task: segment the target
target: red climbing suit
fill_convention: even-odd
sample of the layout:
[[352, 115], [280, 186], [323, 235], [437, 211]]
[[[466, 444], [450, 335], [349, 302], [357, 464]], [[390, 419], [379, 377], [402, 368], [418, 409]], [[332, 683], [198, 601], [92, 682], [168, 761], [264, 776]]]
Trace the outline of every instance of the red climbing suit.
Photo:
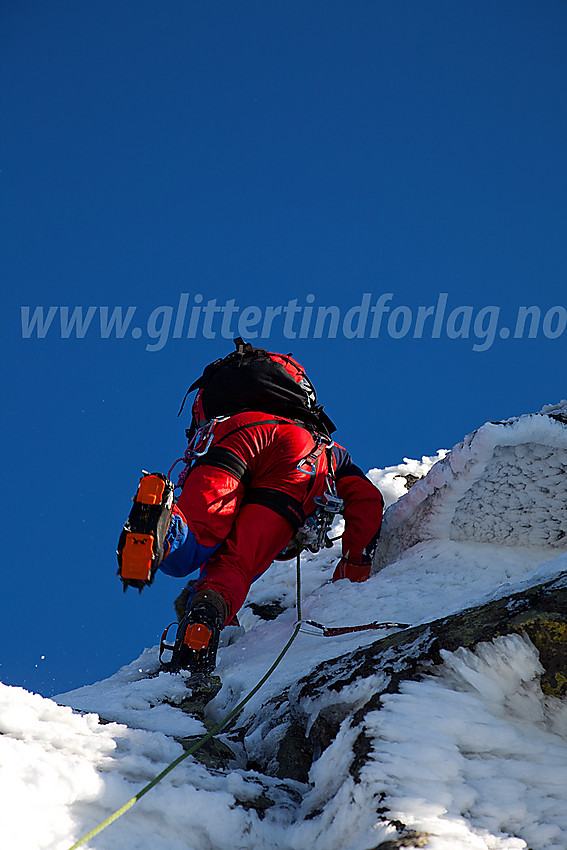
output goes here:
[[[201, 547], [218, 547], [203, 565], [196, 589], [211, 589], [221, 594], [228, 606], [228, 623], [243, 604], [253, 580], [261, 575], [290, 541], [295, 531], [316, 508], [315, 498], [324, 492], [329, 460], [325, 444], [312, 430], [296, 421], [256, 411], [250, 411], [234, 415], [216, 424], [212, 442], [206, 454], [192, 466], [174, 510], [186, 521], [190, 533]], [[342, 540], [343, 554], [356, 561], [361, 559], [366, 548], [373, 544], [380, 527], [382, 515], [382, 498], [379, 491], [354, 464], [345, 449], [335, 444], [332, 449], [337, 493], [344, 501], [345, 531]], [[167, 557], [161, 567], [167, 572]]]

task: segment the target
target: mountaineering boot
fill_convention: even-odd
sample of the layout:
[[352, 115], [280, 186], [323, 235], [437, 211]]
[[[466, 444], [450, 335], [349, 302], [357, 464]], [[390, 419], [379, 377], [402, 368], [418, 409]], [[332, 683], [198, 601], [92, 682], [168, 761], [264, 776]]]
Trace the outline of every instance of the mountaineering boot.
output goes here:
[[192, 675], [206, 677], [214, 670], [220, 634], [228, 612], [227, 604], [220, 594], [212, 590], [201, 590], [196, 593], [185, 615], [180, 621], [172, 651], [172, 660], [163, 666], [172, 673], [183, 669], [189, 670]]
[[144, 473], [140, 480], [130, 513], [121, 533], [117, 548], [117, 555], [119, 567], [118, 574], [123, 582], [124, 590], [129, 586], [136, 587], [141, 591], [144, 586], [151, 584], [164, 554], [164, 541], [170, 525], [173, 505], [174, 488], [172, 482], [162, 473]]

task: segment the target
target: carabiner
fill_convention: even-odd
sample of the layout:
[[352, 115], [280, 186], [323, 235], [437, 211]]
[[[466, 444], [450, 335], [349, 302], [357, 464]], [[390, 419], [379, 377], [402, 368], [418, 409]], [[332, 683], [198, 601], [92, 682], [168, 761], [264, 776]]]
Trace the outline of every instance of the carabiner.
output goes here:
[[[324, 636], [325, 626], [316, 622], [312, 620], [302, 620], [298, 621], [301, 625], [299, 631], [303, 633], [312, 635], [317, 636]], [[310, 627], [312, 628], [304, 628], [303, 624]], [[313, 629], [317, 629], [319, 631], [314, 631]]]

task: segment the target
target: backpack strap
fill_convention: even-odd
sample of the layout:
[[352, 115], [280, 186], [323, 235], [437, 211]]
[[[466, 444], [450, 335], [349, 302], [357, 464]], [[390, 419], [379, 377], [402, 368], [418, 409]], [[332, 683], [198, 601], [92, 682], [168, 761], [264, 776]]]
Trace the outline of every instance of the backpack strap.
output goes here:
[[248, 466], [236, 453], [229, 449], [221, 446], [215, 445], [193, 463], [192, 469], [202, 465], [212, 466], [230, 473], [248, 489], [251, 482], [252, 475]]

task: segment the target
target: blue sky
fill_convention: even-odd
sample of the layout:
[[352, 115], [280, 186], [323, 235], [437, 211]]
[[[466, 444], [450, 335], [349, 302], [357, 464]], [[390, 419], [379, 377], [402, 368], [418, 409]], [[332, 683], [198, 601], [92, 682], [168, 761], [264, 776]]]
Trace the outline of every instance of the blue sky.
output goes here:
[[[390, 465], [450, 447], [483, 422], [534, 411], [565, 396], [567, 151], [566, 66], [567, 7], [561, 2], [312, 2], [105, 2], [91, 3], [4, 3], [0, 39], [2, 133], [0, 170], [2, 215], [3, 344], [4, 544], [0, 679], [49, 695], [105, 676], [157, 641], [181, 584], [164, 576], [141, 595], [123, 594], [115, 574], [115, 545], [142, 467], [165, 471], [183, 451], [186, 420], [175, 418], [183, 393], [206, 363], [232, 349], [227, 331], [242, 325], [260, 335], [270, 313], [272, 328], [257, 344], [293, 353], [307, 368], [329, 413], [339, 426], [337, 435], [364, 468]], [[43, 339], [23, 324], [21, 307], [57, 308]], [[101, 332], [101, 321], [116, 308], [136, 308], [122, 338]], [[94, 308], [83, 338], [64, 328], [75, 307]], [[208, 306], [210, 328], [201, 321], [187, 339], [191, 308]], [[334, 336], [321, 324], [328, 309], [338, 318]], [[385, 308], [378, 336], [371, 330], [380, 302]], [[520, 308], [532, 308], [521, 334], [516, 323]], [[186, 323], [180, 324], [179, 300], [187, 305]]]

